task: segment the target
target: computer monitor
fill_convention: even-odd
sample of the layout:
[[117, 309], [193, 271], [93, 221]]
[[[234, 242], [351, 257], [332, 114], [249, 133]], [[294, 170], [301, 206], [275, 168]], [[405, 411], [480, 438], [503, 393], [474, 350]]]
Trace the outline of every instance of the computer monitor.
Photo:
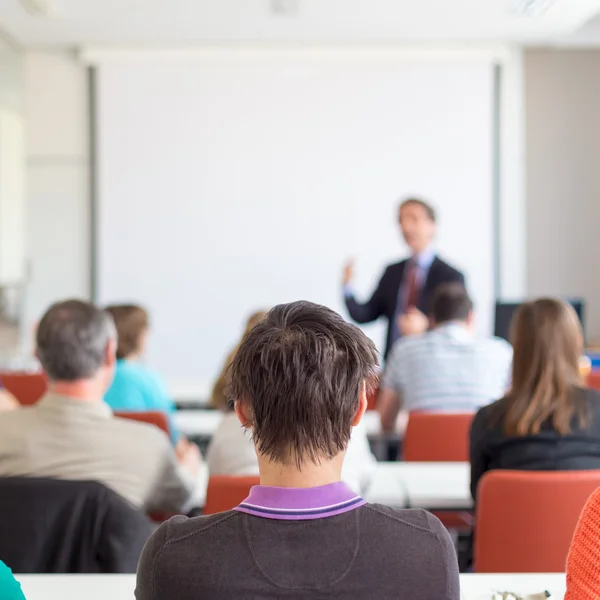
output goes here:
[[[510, 326], [514, 312], [522, 303], [501, 302], [497, 301], [495, 308], [495, 336], [509, 340]], [[581, 323], [585, 339], [584, 316], [584, 301], [581, 299], [566, 299], [576, 312]]]

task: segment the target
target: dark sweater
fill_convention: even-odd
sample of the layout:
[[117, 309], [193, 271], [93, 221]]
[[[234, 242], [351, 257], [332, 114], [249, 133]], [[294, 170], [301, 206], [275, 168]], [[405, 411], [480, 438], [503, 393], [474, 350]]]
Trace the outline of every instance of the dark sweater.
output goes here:
[[550, 422], [542, 424], [541, 433], [518, 437], [505, 435], [503, 431], [503, 417], [506, 412], [507, 403], [506, 399], [502, 399], [480, 410], [474, 418], [470, 436], [471, 492], [475, 499], [478, 482], [486, 471], [497, 469], [536, 470], [577, 470], [600, 469], [600, 393], [594, 390], [579, 390], [581, 402], [587, 404], [589, 415], [589, 422], [585, 429], [581, 428], [577, 419], [573, 419], [571, 426], [571, 433], [563, 436], [556, 431]]
[[456, 600], [460, 598], [457, 560], [450, 537], [437, 518], [422, 510], [393, 510], [385, 506], [367, 504], [341, 514], [312, 520], [275, 520], [234, 511], [192, 519], [177, 516], [161, 526], [148, 542], [142, 554], [138, 570], [136, 596], [137, 600], [273, 600], [277, 599], [430, 600]]

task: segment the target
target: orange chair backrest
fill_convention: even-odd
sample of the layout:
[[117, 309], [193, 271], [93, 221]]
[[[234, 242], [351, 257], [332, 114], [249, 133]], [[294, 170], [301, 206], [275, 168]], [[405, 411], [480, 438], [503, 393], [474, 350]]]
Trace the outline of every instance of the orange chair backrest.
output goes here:
[[158, 427], [170, 436], [169, 421], [167, 415], [160, 411], [114, 411], [114, 416], [120, 418], [130, 419], [154, 425]]
[[587, 376], [586, 381], [588, 387], [593, 389], [600, 390], [600, 371], [591, 371]]
[[204, 510], [203, 514], [213, 514], [230, 510], [239, 505], [242, 501], [246, 499], [252, 487], [259, 484], [259, 476], [239, 476], [211, 475], [209, 479]]
[[476, 572], [501, 573], [527, 572], [532, 573], [561, 572], [565, 570], [567, 555], [579, 516], [588, 498], [600, 485], [600, 471], [505, 471], [500, 470], [487, 472], [478, 485], [476, 516], [474, 562]]
[[47, 389], [47, 381], [46, 376], [42, 373], [16, 372], [4, 372], [0, 374], [0, 379], [5, 388], [23, 405], [31, 405], [36, 403], [45, 393]]
[[409, 417], [403, 443], [403, 456], [405, 461], [440, 462], [461, 462], [469, 460], [469, 433], [474, 414], [470, 413], [430, 413], [412, 412]]

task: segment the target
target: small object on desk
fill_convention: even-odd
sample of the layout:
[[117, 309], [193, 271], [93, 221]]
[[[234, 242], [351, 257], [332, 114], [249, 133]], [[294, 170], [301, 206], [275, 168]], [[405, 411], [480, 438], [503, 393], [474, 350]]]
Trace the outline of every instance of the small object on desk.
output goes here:
[[541, 593], [523, 596], [518, 595], [514, 593], [508, 592], [497, 592], [492, 595], [492, 600], [545, 600], [551, 598], [551, 594], [547, 590]]

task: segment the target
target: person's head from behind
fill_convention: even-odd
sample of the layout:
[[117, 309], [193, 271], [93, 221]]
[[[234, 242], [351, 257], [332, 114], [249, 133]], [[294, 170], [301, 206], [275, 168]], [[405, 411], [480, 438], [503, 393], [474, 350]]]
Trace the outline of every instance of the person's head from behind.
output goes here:
[[114, 374], [116, 345], [116, 333], [113, 321], [109, 314], [88, 302], [77, 300], [69, 300], [53, 304], [45, 314], [38, 325], [36, 336], [36, 354], [51, 384], [76, 385], [85, 385], [92, 393], [97, 391], [100, 400], [105, 390], [110, 386]]
[[262, 475], [265, 465], [275, 466], [281, 471], [301, 471], [329, 463], [340, 469], [353, 426], [359, 422], [366, 408], [366, 394], [376, 383], [378, 368], [378, 356], [374, 345], [359, 328], [344, 321], [342, 317], [326, 307], [307, 302], [295, 302], [274, 307], [249, 333], [241, 344], [231, 367], [230, 395], [235, 401], [236, 411], [243, 425], [251, 429]]
[[417, 198], [408, 198], [401, 203], [399, 207], [399, 224], [405, 241], [413, 253], [418, 253], [423, 251], [432, 243], [436, 230], [436, 216], [435, 211], [429, 204], [422, 200]]
[[543, 423], [550, 422], [555, 430], [562, 434], [570, 433], [572, 418], [577, 418], [582, 426], [586, 421], [586, 411], [579, 401], [580, 397], [576, 392], [582, 383], [579, 371], [579, 359], [583, 350], [583, 335], [577, 315], [571, 306], [557, 299], [545, 298], [523, 304], [516, 312], [513, 318], [510, 336], [514, 351], [511, 389], [507, 397], [508, 407], [504, 420], [504, 428], [507, 434], [520, 436], [539, 433]]
[[431, 301], [430, 312], [430, 320], [433, 327], [435, 327], [453, 322], [457, 323], [461, 323], [470, 328], [474, 322], [473, 304], [464, 286], [458, 283], [446, 283], [436, 287]]
[[130, 304], [110, 305], [105, 309], [113, 317], [117, 332], [118, 340], [116, 353], [118, 359], [130, 359], [138, 357], [144, 353], [149, 326], [149, 317], [147, 311], [143, 308], [137, 305]]

